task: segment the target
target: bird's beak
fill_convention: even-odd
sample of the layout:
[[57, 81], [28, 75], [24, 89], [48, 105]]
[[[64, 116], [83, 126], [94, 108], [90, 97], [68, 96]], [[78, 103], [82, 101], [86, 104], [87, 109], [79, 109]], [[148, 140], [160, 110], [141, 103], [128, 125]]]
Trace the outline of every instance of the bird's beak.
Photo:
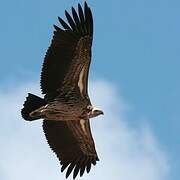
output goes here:
[[102, 111], [101, 110], [100, 115], [104, 115], [104, 112]]

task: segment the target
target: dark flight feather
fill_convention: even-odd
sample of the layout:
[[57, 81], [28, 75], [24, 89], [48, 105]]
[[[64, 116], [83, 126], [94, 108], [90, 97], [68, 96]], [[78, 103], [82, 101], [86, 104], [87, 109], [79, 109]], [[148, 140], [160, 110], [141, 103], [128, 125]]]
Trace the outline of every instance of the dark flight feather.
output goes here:
[[78, 174], [80, 170], [80, 167], [79, 162], [75, 167], [73, 174], [73, 179], [75, 179]]
[[69, 162], [65, 162], [62, 166], [61, 168], [61, 172], [62, 172], [66, 169], [69, 164]]
[[67, 30], [71, 30], [71, 28], [69, 26], [62, 18], [58, 17], [58, 19], [60, 23], [63, 27], [63, 28]]
[[80, 177], [84, 174], [85, 168], [85, 166], [82, 166], [80, 170]]
[[78, 4], [78, 8], [80, 20], [81, 20], [81, 24], [84, 25], [85, 19], [84, 18], [84, 14], [82, 8], [80, 4]]
[[87, 164], [86, 169], [87, 173], [89, 173], [91, 168], [91, 164], [92, 162], [91, 161]]
[[72, 18], [68, 12], [66, 10], [65, 13], [66, 17], [68, 21], [68, 22], [70, 25], [73, 31], [76, 31], [76, 26]]
[[76, 162], [72, 162], [68, 168], [66, 174], [66, 178], [68, 178], [68, 177], [71, 173], [76, 164], [74, 163]]
[[72, 8], [72, 12], [73, 18], [76, 24], [78, 30], [78, 27], [80, 23], [80, 21], [78, 15], [73, 7]]

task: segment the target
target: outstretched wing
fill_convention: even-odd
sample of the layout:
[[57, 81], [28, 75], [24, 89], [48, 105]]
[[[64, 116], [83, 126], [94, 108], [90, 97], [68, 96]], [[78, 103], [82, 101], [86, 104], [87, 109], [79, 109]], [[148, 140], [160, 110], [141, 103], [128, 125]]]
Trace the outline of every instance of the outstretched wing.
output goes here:
[[56, 154], [60, 161], [61, 166], [62, 165], [61, 169], [62, 173], [67, 167], [66, 178], [71, 174], [72, 170], [73, 172], [73, 178], [75, 179], [79, 172], [80, 176], [84, 175], [85, 168], [88, 174], [89, 172], [92, 164], [95, 165], [97, 160], [99, 160], [95, 149], [95, 145], [92, 137], [90, 127], [89, 120], [83, 120], [83, 119], [79, 121], [52, 121], [44, 120], [43, 125], [44, 132], [47, 140], [51, 148]]
[[91, 49], [93, 33], [93, 20], [91, 11], [86, 2], [85, 1], [84, 7], [84, 11], [79, 3], [78, 5], [78, 13], [72, 6], [72, 17], [66, 10], [65, 13], [68, 23], [67, 23], [59, 17], [59, 21], [63, 28], [60, 28], [54, 25], [55, 30], [52, 42], [46, 54], [42, 69], [41, 76], [41, 85], [42, 93], [45, 94], [48, 99], [53, 98], [57, 95], [60, 90], [67, 91], [72, 88], [80, 89], [79, 90], [82, 96], [87, 96], [87, 88], [88, 74], [91, 58]]

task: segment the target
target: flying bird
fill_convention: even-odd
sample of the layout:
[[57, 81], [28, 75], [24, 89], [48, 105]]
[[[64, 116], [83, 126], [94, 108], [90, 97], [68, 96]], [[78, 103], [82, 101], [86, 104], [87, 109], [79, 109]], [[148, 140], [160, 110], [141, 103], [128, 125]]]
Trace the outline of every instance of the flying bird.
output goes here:
[[28, 121], [32, 121], [40, 119], [43, 119], [43, 128], [45, 136], [50, 147], [58, 157], [61, 165], [61, 172], [66, 170], [66, 179], [72, 172], [74, 180], [78, 174], [82, 176], [86, 170], [88, 174], [93, 163], [94, 166], [99, 159], [95, 148], [95, 144], [91, 132], [89, 119], [97, 116], [103, 114], [103, 111], [97, 108], [92, 105], [88, 94], [88, 77], [91, 60], [91, 50], [93, 38], [93, 19], [90, 7], [85, 2], [83, 8], [79, 3], [76, 11], [72, 6], [72, 11], [71, 15], [65, 10], [65, 14], [67, 22], [62, 19], [63, 18], [58, 17], [61, 27], [54, 25], [54, 35], [51, 44], [46, 53], [42, 68], [40, 83], [41, 89], [44, 96], [43, 99], [37, 96], [29, 93], [23, 105], [21, 112], [23, 118]]

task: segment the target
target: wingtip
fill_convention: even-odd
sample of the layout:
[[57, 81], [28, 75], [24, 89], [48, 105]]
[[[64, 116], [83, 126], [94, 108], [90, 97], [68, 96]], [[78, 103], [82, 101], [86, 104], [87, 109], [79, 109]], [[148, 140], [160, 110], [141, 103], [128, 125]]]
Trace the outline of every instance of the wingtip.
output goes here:
[[85, 0], [84, 3], [84, 5], [88, 6], [87, 5], [87, 1]]
[[65, 10], [65, 15], [67, 16], [69, 13], [68, 14], [67, 10]]
[[85, 166], [83, 166], [82, 168], [81, 166], [80, 173], [80, 177], [82, 177], [84, 173], [85, 169]]
[[73, 13], [75, 10], [75, 9], [72, 5], [71, 9]]
[[67, 23], [61, 18], [58, 16], [58, 19], [62, 27], [66, 30], [71, 30], [71, 29]]
[[67, 172], [66, 173], [66, 178], [68, 178], [75, 166], [75, 163], [71, 163], [69, 167], [68, 168]]
[[82, 4], [78, 3], [78, 8], [82, 6], [80, 5]]
[[88, 5], [86, 1], [84, 1], [84, 7], [87, 8], [88, 8]]
[[59, 30], [60, 28], [58, 26], [54, 25], [53, 26], [55, 30]]
[[88, 173], [89, 173], [91, 169], [91, 162], [89, 162], [86, 167], [87, 174]]
[[82, 8], [81, 4], [79, 2], [78, 5], [78, 9], [79, 11], [83, 11]]
[[64, 163], [61, 168], [61, 172], [62, 172], [66, 169], [69, 164], [70, 163]]
[[73, 173], [73, 179], [75, 179], [76, 178], [78, 174], [80, 169], [79, 165], [76, 165], [76, 166]]

